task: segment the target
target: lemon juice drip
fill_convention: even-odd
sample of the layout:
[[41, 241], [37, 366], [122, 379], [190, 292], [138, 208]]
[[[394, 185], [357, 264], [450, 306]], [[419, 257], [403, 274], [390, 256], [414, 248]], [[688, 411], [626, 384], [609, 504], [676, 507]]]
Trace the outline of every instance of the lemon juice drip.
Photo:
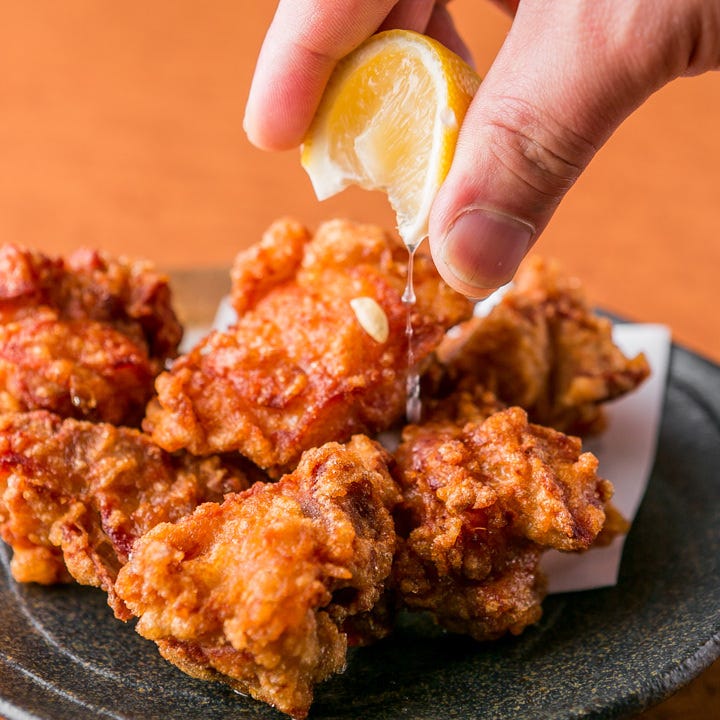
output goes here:
[[416, 300], [414, 288], [414, 258], [417, 245], [408, 247], [408, 260], [406, 286], [402, 298], [406, 306], [406, 326], [408, 371], [406, 383], [406, 417], [409, 423], [418, 424], [421, 418], [420, 375], [415, 361], [414, 352], [412, 317], [412, 313]]

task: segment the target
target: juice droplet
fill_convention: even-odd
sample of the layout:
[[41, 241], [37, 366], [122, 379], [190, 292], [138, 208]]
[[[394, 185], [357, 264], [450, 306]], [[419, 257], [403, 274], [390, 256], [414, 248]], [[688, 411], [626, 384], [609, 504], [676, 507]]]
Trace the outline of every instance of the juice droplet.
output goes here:
[[409, 423], [416, 424], [420, 422], [422, 414], [422, 403], [420, 395], [420, 378], [419, 374], [416, 370], [412, 370], [408, 373], [406, 389], [407, 394], [406, 403], [406, 418]]
[[414, 280], [413, 276], [414, 270], [414, 250], [411, 250], [408, 246], [408, 259], [406, 285], [402, 298], [402, 301], [408, 305], [408, 327], [410, 327], [410, 314], [412, 307], [416, 301], [416, 297], [414, 289]]
[[402, 297], [407, 309], [406, 321], [407, 355], [406, 406], [406, 417], [409, 423], [418, 424], [421, 418], [422, 406], [420, 395], [420, 375], [415, 362], [414, 351], [412, 319], [412, 311], [416, 301], [413, 273], [414, 267], [414, 257], [417, 246], [408, 246], [408, 261], [406, 286]]

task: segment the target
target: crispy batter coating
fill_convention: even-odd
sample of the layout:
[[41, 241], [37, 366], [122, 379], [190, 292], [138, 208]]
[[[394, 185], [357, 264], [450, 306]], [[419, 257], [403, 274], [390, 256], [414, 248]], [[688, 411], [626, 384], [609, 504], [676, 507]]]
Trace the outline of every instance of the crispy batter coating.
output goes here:
[[649, 374], [649, 366], [643, 354], [628, 359], [612, 341], [612, 322], [596, 315], [589, 306], [579, 281], [563, 274], [557, 264], [534, 257], [526, 261], [516, 276], [514, 285], [486, 317], [476, 317], [464, 324], [459, 334], [446, 340], [438, 354], [447, 371], [451, 386], [466, 388], [478, 384], [495, 393], [503, 403], [524, 407], [534, 422], [574, 434], [585, 434], [602, 430], [605, 422], [601, 404], [635, 389]]
[[457, 426], [461, 427], [470, 422], [480, 423], [492, 415], [506, 407], [493, 393], [487, 390], [480, 385], [473, 385], [466, 389], [459, 389], [445, 397], [429, 396], [423, 401], [422, 426], [426, 429], [437, 425], [440, 432], [448, 427]]
[[104, 421], [117, 424], [139, 425], [152, 389], [155, 374], [146, 354], [126, 336], [105, 324], [88, 320], [59, 321], [56, 314], [49, 310], [39, 310], [21, 320], [0, 325], [0, 412], [20, 412], [30, 409], [49, 409], [62, 416]]
[[579, 439], [542, 426], [529, 424], [524, 410], [514, 407], [494, 413], [482, 422], [457, 423], [443, 419], [420, 426], [408, 426], [395, 456], [403, 499], [396, 511], [398, 533], [401, 538], [393, 572], [393, 584], [402, 604], [410, 608], [429, 610], [441, 625], [455, 632], [467, 633], [479, 640], [495, 639], [508, 631], [515, 634], [539, 619], [546, 584], [538, 565], [544, 548], [575, 551], [589, 548], [605, 523], [605, 508], [613, 491], [611, 484], [597, 476], [597, 460], [591, 453], [582, 453]]
[[11, 569], [16, 581], [49, 584], [74, 579], [83, 584], [101, 587], [108, 593], [108, 601], [118, 617], [128, 618], [128, 611], [113, 590], [118, 569], [126, 562], [135, 540], [160, 522], [175, 520], [190, 513], [202, 502], [221, 499], [224, 492], [242, 490], [248, 486], [244, 472], [220, 463], [218, 458], [199, 459], [183, 454], [172, 456], [164, 452], [137, 430], [62, 418], [44, 411], [0, 415], [0, 535], [14, 550]]
[[[408, 345], [405, 331], [408, 308], [402, 299], [407, 269], [407, 251], [401, 243], [376, 227], [337, 220], [322, 225], [313, 238], [301, 225], [285, 220], [272, 225], [259, 245], [238, 256], [233, 271], [233, 302], [240, 315], [237, 325], [227, 332], [212, 334], [189, 354], [177, 360], [170, 371], [159, 376], [156, 385], [158, 397], [148, 408], [145, 427], [159, 444], [170, 451], [185, 447], [195, 454], [238, 451], [275, 476], [295, 465], [302, 451], [331, 440], [344, 441], [356, 432], [374, 433], [391, 425], [404, 414], [408, 368]], [[439, 343], [446, 329], [470, 315], [472, 304], [443, 284], [428, 257], [417, 257], [415, 275], [417, 302], [412, 311], [414, 357], [421, 363]], [[389, 338], [380, 343], [363, 329], [349, 301], [363, 296], [374, 299], [388, 319]]]
[[98, 251], [81, 249], [64, 258], [54, 258], [10, 244], [0, 246], [0, 321], [4, 323], [32, 313], [39, 307], [53, 308], [63, 320], [88, 319], [109, 324], [138, 343], [147, 347], [149, 356], [162, 362], [175, 354], [182, 335], [182, 329], [172, 309], [167, 276], [156, 271], [150, 262], [142, 260], [114, 259]]
[[0, 411], [47, 410], [69, 417], [139, 426], [147, 402], [152, 395], [154, 378], [163, 368], [166, 360], [176, 355], [182, 331], [172, 309], [167, 278], [156, 272], [148, 262], [133, 262], [123, 259], [114, 260], [97, 252], [86, 250], [76, 252], [65, 259], [53, 258], [12, 245], [2, 245], [0, 249]]
[[[282, 219], [271, 226], [259, 243], [238, 256], [232, 270], [232, 301], [239, 320], [228, 332], [215, 332], [161, 373], [176, 352], [182, 331], [172, 310], [167, 280], [150, 266], [83, 250], [63, 260], [8, 245], [0, 246], [0, 414], [0, 470], [0, 536], [13, 547], [12, 572], [18, 582], [78, 582], [103, 588], [118, 618], [138, 617], [137, 632], [156, 642], [162, 655], [191, 676], [222, 681], [301, 720], [308, 714], [315, 684], [344, 669], [348, 645], [370, 642], [389, 634], [398, 607], [429, 611], [443, 627], [484, 641], [519, 632], [540, 618], [546, 583], [538, 564], [545, 549], [581, 552], [627, 530], [627, 523], [611, 504], [612, 486], [597, 475], [597, 460], [574, 438], [542, 424], [578, 434], [602, 428], [601, 403], [635, 388], [649, 372], [643, 355], [628, 360], [612, 342], [610, 322], [593, 315], [577, 282], [539, 258], [525, 263], [512, 288], [488, 317], [470, 319], [473, 304], [444, 285], [427, 256], [416, 257], [412, 352], [406, 334], [408, 306], [403, 302], [408, 258], [405, 246], [376, 227], [337, 220], [323, 224], [314, 236], [297, 222]], [[423, 423], [406, 427], [394, 457], [365, 435], [394, 427], [404, 414], [409, 354], [424, 373]], [[139, 424], [156, 377], [157, 397], [148, 405], [143, 432], [118, 425]], [[452, 338], [444, 333], [463, 321]]]
[[117, 580], [117, 591], [138, 618], [137, 632], [156, 641], [162, 654], [190, 675], [222, 681], [297, 718], [305, 718], [311, 702], [314, 684], [344, 669], [347, 644], [345, 626], [356, 616], [369, 612], [381, 596], [391, 565], [396, 538], [390, 511], [399, 498], [397, 488], [386, 468], [386, 452], [366, 437], [357, 435], [346, 446], [330, 443], [304, 453], [296, 470], [276, 483], [257, 483], [244, 493], [228, 495], [223, 504], [205, 504], [177, 523], [159, 525], [138, 541]]

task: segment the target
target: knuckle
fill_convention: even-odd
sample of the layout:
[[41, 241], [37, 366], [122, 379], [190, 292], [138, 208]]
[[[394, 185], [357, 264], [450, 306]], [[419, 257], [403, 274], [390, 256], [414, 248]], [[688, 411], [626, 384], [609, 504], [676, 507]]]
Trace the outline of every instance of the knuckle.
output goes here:
[[542, 199], [561, 197], [570, 189], [597, 150], [594, 145], [572, 129], [544, 111], [523, 100], [505, 98], [501, 103], [495, 120], [491, 121], [490, 150], [498, 161], [512, 174]]

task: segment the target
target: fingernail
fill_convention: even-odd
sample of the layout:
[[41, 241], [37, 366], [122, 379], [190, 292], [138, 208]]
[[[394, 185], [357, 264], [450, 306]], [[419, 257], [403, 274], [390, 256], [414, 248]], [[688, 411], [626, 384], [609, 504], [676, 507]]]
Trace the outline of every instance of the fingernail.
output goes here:
[[443, 257], [448, 269], [467, 290], [465, 294], [472, 294], [475, 289], [478, 297], [510, 281], [520, 263], [530, 247], [535, 233], [531, 225], [512, 216], [482, 208], [472, 207], [463, 211], [450, 226], [445, 236], [443, 246]]

